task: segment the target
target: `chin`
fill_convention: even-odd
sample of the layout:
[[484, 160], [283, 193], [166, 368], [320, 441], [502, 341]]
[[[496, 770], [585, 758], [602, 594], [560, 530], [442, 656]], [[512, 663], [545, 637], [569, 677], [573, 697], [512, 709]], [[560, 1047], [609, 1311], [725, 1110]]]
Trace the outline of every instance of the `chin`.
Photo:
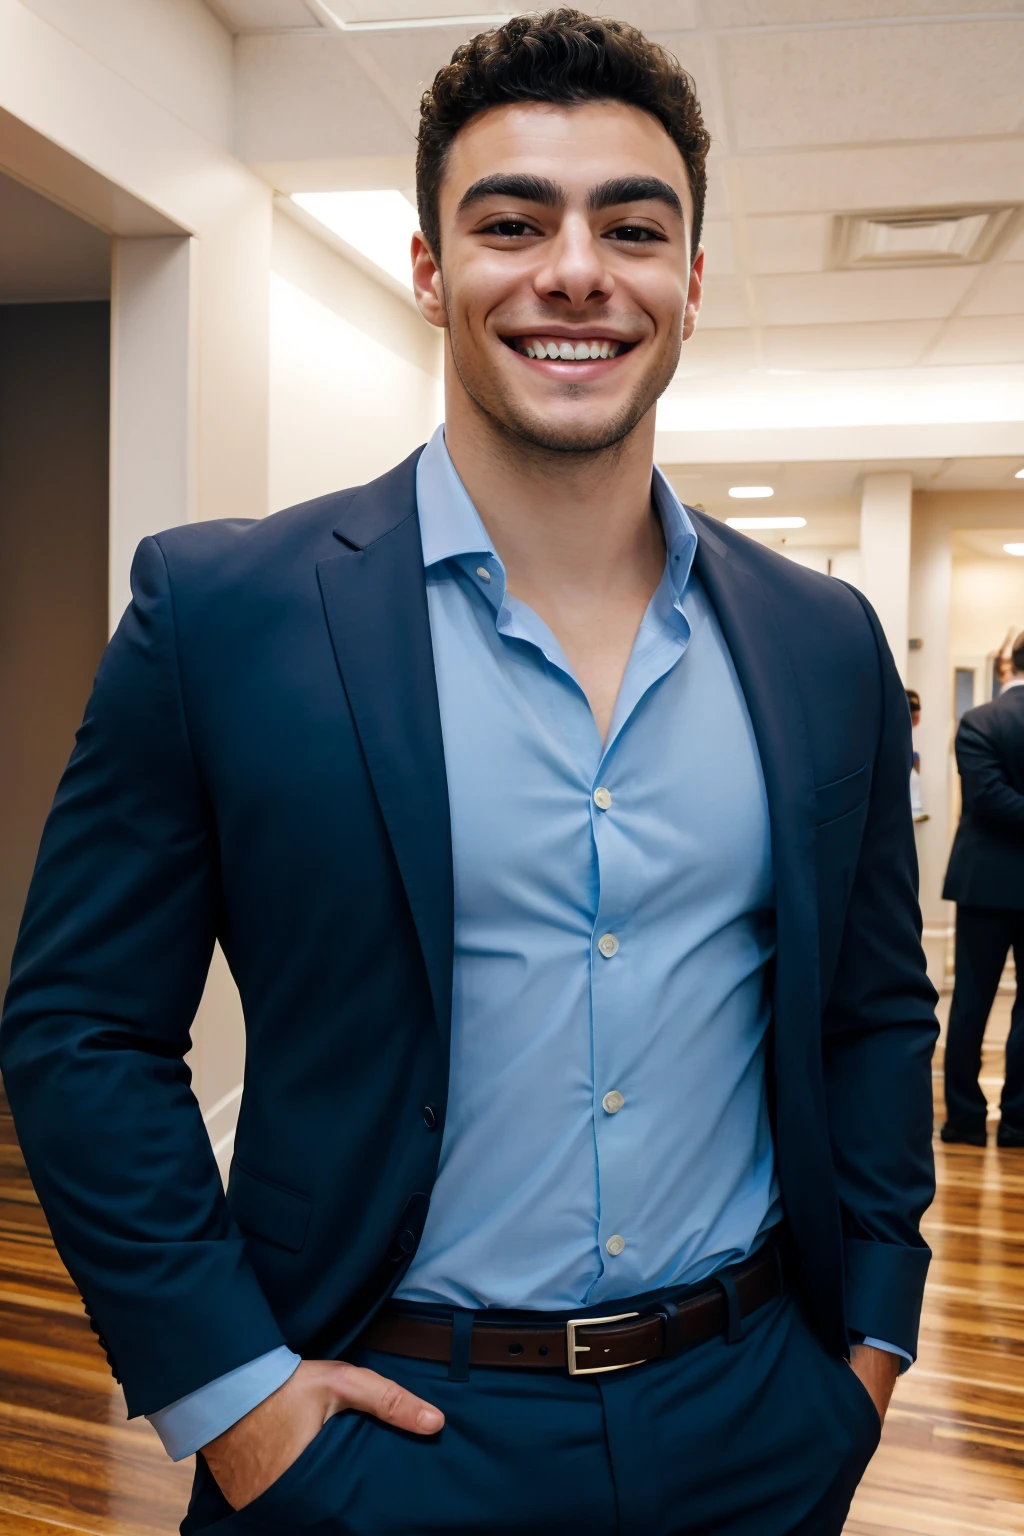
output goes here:
[[504, 418], [503, 425], [517, 438], [533, 447], [555, 453], [598, 453], [614, 447], [633, 431], [641, 418], [630, 413], [628, 419], [618, 419], [595, 423], [592, 418], [585, 421], [556, 421], [524, 413]]

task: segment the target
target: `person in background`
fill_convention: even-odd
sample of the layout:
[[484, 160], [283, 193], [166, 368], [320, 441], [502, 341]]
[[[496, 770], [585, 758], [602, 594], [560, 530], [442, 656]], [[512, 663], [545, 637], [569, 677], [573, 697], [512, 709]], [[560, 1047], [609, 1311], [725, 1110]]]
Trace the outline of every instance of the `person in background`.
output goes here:
[[985, 1146], [987, 1102], [979, 1083], [983, 1035], [1010, 947], [1014, 954], [1017, 988], [1006, 1049], [1006, 1066], [997, 1141], [1000, 1147], [1024, 1147], [1024, 992], [1021, 985], [1024, 960], [1024, 688], [1024, 635], [1022, 631], [1013, 641], [1009, 675], [998, 698], [965, 712], [954, 743], [962, 791], [962, 813], [948, 866], [943, 896], [956, 902], [955, 981], [945, 1054], [946, 1121], [940, 1133], [943, 1141]]
[[[912, 765], [910, 775], [910, 793], [912, 814], [915, 822], [923, 821], [928, 818], [923, 806], [920, 775], [920, 755], [915, 746], [912, 755]], [[921, 718], [921, 703], [919, 694], [915, 690], [905, 689], [906, 695], [910, 711], [912, 731], [916, 730]]]

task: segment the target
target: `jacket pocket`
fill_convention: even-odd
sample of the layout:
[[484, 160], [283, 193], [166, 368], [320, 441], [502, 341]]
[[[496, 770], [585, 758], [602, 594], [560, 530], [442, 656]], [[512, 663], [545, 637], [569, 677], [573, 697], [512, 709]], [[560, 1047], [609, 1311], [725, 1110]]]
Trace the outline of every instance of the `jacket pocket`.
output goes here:
[[816, 788], [816, 825], [820, 826], [843, 817], [859, 807], [867, 797], [870, 788], [868, 765], [864, 765], [853, 773]]
[[240, 1163], [236, 1158], [233, 1162], [227, 1195], [229, 1207], [240, 1228], [245, 1232], [263, 1239], [292, 1252], [300, 1252], [305, 1242], [313, 1203], [310, 1197], [262, 1177]]

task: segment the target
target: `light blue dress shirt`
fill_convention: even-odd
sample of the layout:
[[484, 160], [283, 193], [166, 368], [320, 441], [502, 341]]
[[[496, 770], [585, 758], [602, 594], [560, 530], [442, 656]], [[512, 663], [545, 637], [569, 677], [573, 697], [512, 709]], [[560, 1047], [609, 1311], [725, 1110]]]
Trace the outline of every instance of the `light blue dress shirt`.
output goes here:
[[[506, 589], [505, 570], [447, 452], [440, 428], [418, 462], [417, 490], [430, 622], [451, 808], [455, 898], [455, 953], [449, 1096], [439, 1170], [421, 1243], [397, 1294], [402, 1299], [475, 1308], [567, 1309], [697, 1281], [745, 1256], [781, 1215], [766, 1097], [767, 966], [774, 949], [774, 904], [768, 810], [756, 741], [728, 649], [692, 566], [697, 536], [665, 478], [655, 469], [652, 490], [667, 545], [666, 569], [639, 628], [604, 744], [572, 667], [548, 626]], [[149, 1417], [177, 1460], [226, 1429], [289, 1378], [299, 1358], [283, 1346]]]

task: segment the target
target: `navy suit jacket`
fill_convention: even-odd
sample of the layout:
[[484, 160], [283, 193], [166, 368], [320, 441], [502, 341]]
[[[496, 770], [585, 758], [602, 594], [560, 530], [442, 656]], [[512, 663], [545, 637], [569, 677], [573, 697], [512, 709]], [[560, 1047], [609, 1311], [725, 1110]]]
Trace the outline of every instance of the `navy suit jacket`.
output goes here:
[[957, 733], [955, 747], [962, 791], [962, 814], [949, 860], [943, 896], [960, 904], [979, 907], [1024, 910], [1024, 687], [1015, 687], [964, 714]]
[[[0, 1063], [25, 1156], [61, 1254], [80, 1289], [135, 1414], [153, 1411], [284, 1341], [307, 1355], [340, 1351], [398, 1282], [420, 1237], [438, 1162], [447, 1086], [453, 943], [453, 885], [448, 798], [415, 497], [415, 455], [379, 480], [259, 521], [192, 524], [144, 541], [133, 566], [133, 601], [109, 647], [42, 841], [0, 1031]], [[928, 1254], [917, 1227], [933, 1192], [930, 1060], [936, 1028], [920, 944], [915, 855], [907, 789], [911, 742], [905, 696], [875, 617], [862, 597], [694, 513], [698, 569], [730, 647], [758, 740], [769, 804], [778, 901], [770, 1094], [782, 1195], [814, 1321], [829, 1351], [844, 1352], [850, 1328], [913, 1349]], [[226, 1199], [183, 1058], [217, 938], [241, 992], [247, 1029], [245, 1084]]]

